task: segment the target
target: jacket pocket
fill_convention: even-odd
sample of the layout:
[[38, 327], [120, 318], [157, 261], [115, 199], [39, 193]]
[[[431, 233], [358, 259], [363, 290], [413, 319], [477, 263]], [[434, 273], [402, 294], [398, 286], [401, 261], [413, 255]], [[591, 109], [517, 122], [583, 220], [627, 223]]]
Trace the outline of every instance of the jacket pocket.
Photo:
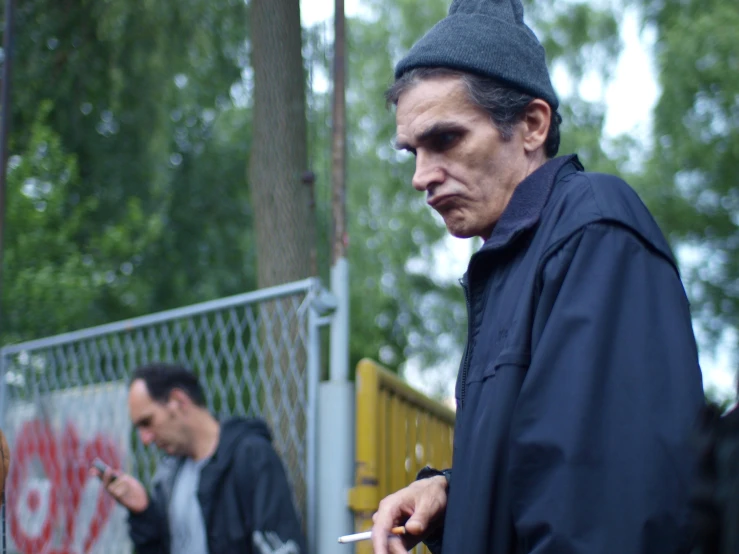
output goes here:
[[526, 351], [513, 347], [509, 347], [502, 350], [494, 359], [485, 365], [482, 371], [475, 372], [469, 375], [467, 382], [469, 384], [484, 381], [495, 376], [497, 372], [507, 366], [525, 367], [526, 369], [530, 364], [530, 354]]
[[528, 367], [531, 361], [531, 357], [529, 352], [521, 349], [508, 347], [502, 350], [495, 360], [493, 369], [494, 371], [503, 366], [510, 365], [521, 367]]
[[469, 375], [467, 381], [468, 385], [484, 381], [495, 376], [497, 365], [496, 366], [497, 357], [496, 360], [488, 362], [483, 368], [482, 371], [477, 371]]
[[530, 364], [530, 355], [528, 352], [514, 348], [504, 348], [495, 359], [487, 364], [481, 373], [477, 375], [472, 379], [468, 381], [470, 383], [484, 381], [495, 376], [498, 371], [505, 370], [505, 366], [511, 366], [527, 368]]

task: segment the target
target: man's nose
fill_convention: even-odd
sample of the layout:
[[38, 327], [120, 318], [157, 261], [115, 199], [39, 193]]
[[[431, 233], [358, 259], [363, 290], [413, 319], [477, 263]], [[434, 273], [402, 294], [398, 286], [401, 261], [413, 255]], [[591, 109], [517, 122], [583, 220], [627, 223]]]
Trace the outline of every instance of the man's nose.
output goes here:
[[419, 150], [416, 157], [416, 166], [414, 175], [412, 180], [412, 184], [415, 189], [419, 191], [426, 191], [431, 185], [439, 184], [444, 181], [445, 175], [443, 168], [439, 165], [434, 157], [428, 155]]

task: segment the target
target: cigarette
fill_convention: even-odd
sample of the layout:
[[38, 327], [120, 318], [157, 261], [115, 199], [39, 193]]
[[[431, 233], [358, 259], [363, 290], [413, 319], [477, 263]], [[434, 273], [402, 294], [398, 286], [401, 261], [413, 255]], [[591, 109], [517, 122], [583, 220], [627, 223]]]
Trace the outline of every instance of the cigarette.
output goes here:
[[[349, 543], [356, 542], [364, 540], [369, 540], [372, 535], [371, 531], [342, 536], [338, 538], [338, 543]], [[402, 535], [406, 532], [404, 526], [399, 526], [391, 529], [390, 533], [393, 535]]]

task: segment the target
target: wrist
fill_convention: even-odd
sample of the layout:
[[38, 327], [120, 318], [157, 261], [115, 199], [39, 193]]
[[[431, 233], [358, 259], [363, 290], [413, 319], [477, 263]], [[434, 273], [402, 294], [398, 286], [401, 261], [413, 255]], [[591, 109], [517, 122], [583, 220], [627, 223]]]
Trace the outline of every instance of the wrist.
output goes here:
[[[443, 543], [444, 514], [442, 513], [429, 527], [429, 531], [423, 539], [423, 542], [431, 552], [441, 552]], [[426, 466], [419, 471], [416, 477], [416, 481], [427, 479], [438, 482], [443, 491], [444, 495], [448, 496], [450, 488], [451, 476], [451, 469], [440, 470]], [[446, 499], [444, 499], [442, 504], [446, 505]]]
[[444, 487], [448, 493], [450, 488], [452, 471], [450, 468], [442, 470], [435, 469], [429, 466], [426, 466], [420, 470], [416, 476], [416, 480], [426, 479], [436, 477], [444, 477]]

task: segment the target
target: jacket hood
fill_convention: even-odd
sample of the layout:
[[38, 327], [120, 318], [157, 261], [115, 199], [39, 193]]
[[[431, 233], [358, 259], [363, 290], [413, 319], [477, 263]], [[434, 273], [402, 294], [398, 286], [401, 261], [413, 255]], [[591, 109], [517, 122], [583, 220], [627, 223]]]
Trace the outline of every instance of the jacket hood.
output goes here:
[[[220, 480], [233, 461], [233, 452], [243, 439], [266, 441], [271, 444], [272, 440], [272, 435], [265, 421], [259, 418], [228, 417], [220, 420], [220, 436], [217, 448], [210, 461], [207, 465], [209, 469], [207, 478], [216, 481]], [[161, 484], [165, 498], [169, 498], [174, 482], [175, 477], [186, 458], [180, 457], [163, 456], [158, 462], [156, 471], [152, 482], [152, 487]], [[201, 479], [206, 479], [205, 474], [201, 474]]]
[[261, 438], [271, 443], [272, 441], [272, 434], [264, 419], [256, 418], [229, 417], [221, 421], [219, 444], [216, 453], [217, 458], [224, 457], [228, 458], [236, 445], [244, 438], [248, 436], [255, 438]]

